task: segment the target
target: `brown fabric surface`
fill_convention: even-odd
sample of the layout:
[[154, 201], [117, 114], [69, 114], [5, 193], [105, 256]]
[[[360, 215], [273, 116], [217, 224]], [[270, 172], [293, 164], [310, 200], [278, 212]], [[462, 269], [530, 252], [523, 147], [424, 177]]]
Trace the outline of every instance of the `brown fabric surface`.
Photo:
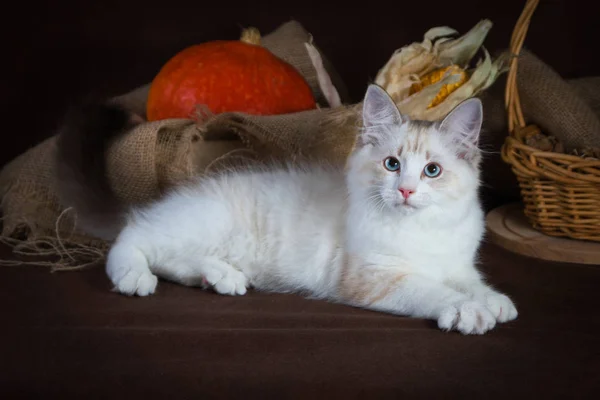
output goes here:
[[459, 334], [440, 332], [431, 321], [392, 316], [303, 298], [299, 296], [250, 292], [242, 297], [226, 297], [161, 281], [155, 296], [132, 299], [112, 292], [102, 267], [75, 273], [49, 273], [47, 269], [9, 267], [0, 269], [0, 312], [4, 319], [0, 344], [0, 387], [4, 398], [87, 398], [135, 399], [186, 398], [391, 398], [485, 398], [594, 398], [600, 388], [600, 342], [597, 335], [600, 328], [600, 267], [543, 262], [510, 253], [488, 243], [483, 248], [483, 268], [492, 283], [513, 297], [521, 313], [516, 321], [501, 325], [487, 335], [466, 337]]

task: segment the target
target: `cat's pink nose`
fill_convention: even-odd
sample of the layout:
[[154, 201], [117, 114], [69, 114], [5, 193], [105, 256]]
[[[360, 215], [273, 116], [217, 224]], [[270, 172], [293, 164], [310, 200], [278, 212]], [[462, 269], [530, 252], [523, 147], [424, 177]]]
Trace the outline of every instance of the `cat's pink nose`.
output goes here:
[[401, 193], [403, 197], [403, 198], [408, 199], [409, 196], [413, 194], [416, 191], [407, 189], [401, 188], [399, 190]]

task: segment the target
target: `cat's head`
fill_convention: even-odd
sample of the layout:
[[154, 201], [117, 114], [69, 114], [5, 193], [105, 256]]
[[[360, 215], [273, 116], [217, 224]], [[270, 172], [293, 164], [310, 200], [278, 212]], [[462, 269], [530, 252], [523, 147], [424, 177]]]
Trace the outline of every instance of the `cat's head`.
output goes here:
[[433, 206], [443, 207], [477, 194], [479, 183], [479, 166], [481, 157], [478, 142], [482, 121], [482, 105], [479, 99], [472, 98], [463, 102], [453, 109], [442, 121], [432, 122], [411, 120], [401, 114], [391, 97], [378, 85], [369, 85], [363, 104], [363, 127], [357, 139], [357, 145], [349, 159], [347, 176], [350, 193], [358, 193], [371, 205], [407, 214]]

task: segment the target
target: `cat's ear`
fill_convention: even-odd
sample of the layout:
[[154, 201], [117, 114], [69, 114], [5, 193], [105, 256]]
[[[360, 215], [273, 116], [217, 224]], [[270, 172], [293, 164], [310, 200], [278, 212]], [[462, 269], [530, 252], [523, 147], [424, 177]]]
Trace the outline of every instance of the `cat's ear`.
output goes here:
[[395, 103], [389, 94], [381, 87], [375, 84], [369, 84], [363, 103], [363, 125], [366, 127], [370, 127], [382, 125], [398, 125], [402, 123], [403, 119]]
[[462, 102], [451, 111], [443, 120], [440, 125], [440, 130], [451, 136], [452, 141], [458, 148], [458, 154], [460, 158], [471, 159], [477, 155], [477, 150], [483, 118], [483, 109], [481, 101], [477, 98], [471, 98]]
[[361, 135], [360, 143], [364, 144], [377, 142], [385, 135], [389, 133], [389, 128], [393, 126], [397, 126], [403, 123], [403, 118], [395, 103], [389, 94], [381, 87], [375, 84], [370, 84], [367, 89], [363, 102], [362, 116], [363, 120], [363, 131]]

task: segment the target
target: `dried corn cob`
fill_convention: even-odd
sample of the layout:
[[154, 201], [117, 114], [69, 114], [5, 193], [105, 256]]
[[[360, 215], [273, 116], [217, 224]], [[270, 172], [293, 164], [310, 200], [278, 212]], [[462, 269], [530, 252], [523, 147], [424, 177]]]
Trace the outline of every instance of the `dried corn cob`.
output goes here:
[[[483, 45], [485, 38], [492, 26], [492, 21], [483, 19], [464, 35], [459, 36], [459, 32], [447, 26], [440, 26], [429, 29], [425, 34], [422, 42], [414, 42], [396, 50], [385, 65], [378, 72], [375, 82], [387, 91], [397, 104], [400, 111], [412, 119], [438, 121], [445, 117], [450, 111], [464, 100], [478, 95], [492, 85], [502, 73], [508, 72], [512, 56], [508, 50], [493, 60]], [[482, 55], [475, 64], [473, 58], [479, 51]], [[470, 68], [462, 70], [456, 68], [467, 68], [466, 65], [474, 65]]]
[[428, 106], [429, 109], [439, 104], [455, 90], [465, 83], [468, 77], [466, 72], [461, 68], [456, 65], [452, 65], [444, 68], [437, 69], [421, 77], [419, 82], [412, 85], [409, 92], [409, 96], [420, 91], [425, 87], [442, 80], [446, 73], [460, 75], [460, 78], [458, 82], [444, 85], [440, 90], [437, 95]]

